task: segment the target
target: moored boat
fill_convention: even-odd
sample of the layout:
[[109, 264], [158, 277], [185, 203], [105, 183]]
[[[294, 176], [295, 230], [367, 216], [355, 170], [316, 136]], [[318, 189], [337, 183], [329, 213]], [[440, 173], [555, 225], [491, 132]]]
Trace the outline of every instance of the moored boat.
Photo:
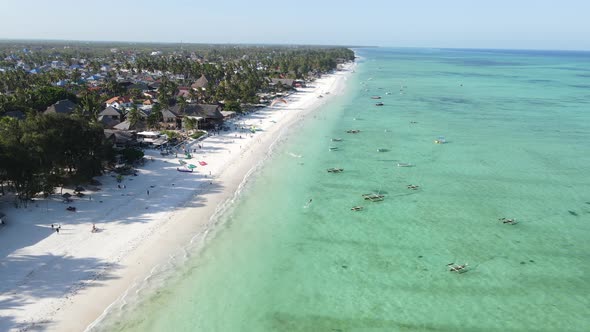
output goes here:
[[372, 193], [368, 194], [363, 194], [362, 197], [366, 200], [373, 201], [371, 202], [381, 201], [384, 199], [384, 195], [375, 193]]
[[449, 266], [449, 271], [452, 272], [463, 273], [468, 271], [468, 264], [466, 263], [462, 265], [457, 265], [453, 263], [451, 263], [446, 266]]

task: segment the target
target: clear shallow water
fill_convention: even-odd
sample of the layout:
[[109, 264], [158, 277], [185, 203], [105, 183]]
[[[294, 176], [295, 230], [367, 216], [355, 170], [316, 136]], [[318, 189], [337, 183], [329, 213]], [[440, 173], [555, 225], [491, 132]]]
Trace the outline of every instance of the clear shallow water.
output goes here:
[[[223, 217], [225, 223], [208, 241], [207, 247], [177, 268], [169, 281], [108, 317], [98, 330], [113, 331], [542, 331], [586, 331], [590, 323], [590, 165], [590, 53], [551, 52], [386, 49], [358, 49], [363, 60], [348, 82], [348, 92], [300, 123], [246, 189], [237, 205]], [[447, 263], [470, 263], [470, 271], [462, 274], [449, 273]], [[385, 195], [385, 201], [372, 203], [363, 200], [361, 194], [375, 191]], [[497, 221], [501, 217], [517, 218], [519, 224], [511, 226]], [[383, 107], [375, 107], [371, 95], [382, 95]], [[339, 175], [325, 172], [329, 167], [345, 168]], [[432, 143], [440, 135], [447, 137], [448, 144]], [[395, 167], [398, 162], [412, 163], [416, 167]], [[418, 191], [407, 190], [408, 183], [421, 186]], [[362, 212], [349, 211], [355, 205], [365, 206]], [[347, 129], [361, 129], [359, 134], [345, 134]], [[339, 151], [328, 151], [330, 146], [339, 146]], [[338, 136], [343, 142], [329, 141]]]

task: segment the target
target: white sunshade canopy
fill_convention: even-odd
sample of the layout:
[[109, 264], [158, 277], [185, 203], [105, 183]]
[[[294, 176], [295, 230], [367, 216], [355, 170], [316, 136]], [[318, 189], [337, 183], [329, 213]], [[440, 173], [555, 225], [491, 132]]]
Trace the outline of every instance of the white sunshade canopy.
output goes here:
[[137, 133], [137, 135], [142, 136], [159, 136], [160, 134], [159, 132], [149, 131], [145, 131]]

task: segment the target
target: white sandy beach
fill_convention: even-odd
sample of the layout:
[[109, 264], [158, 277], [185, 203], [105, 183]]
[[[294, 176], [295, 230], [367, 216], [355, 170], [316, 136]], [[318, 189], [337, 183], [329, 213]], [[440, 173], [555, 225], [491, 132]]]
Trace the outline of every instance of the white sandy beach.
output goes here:
[[[73, 203], [63, 204], [59, 193], [47, 200], [34, 201], [28, 208], [15, 209], [9, 199], [0, 200], [0, 210], [6, 213], [8, 224], [0, 227], [0, 331], [83, 331], [132, 286], [142, 281], [155, 268], [165, 263], [171, 255], [175, 255], [193, 239], [200, 242], [212, 226], [216, 212], [234, 197], [236, 191], [253, 168], [263, 160], [273, 144], [287, 128], [343, 90], [351, 65], [346, 70], [327, 75], [287, 98], [287, 104], [279, 103], [235, 120], [239, 127], [255, 126], [260, 130], [253, 134], [230, 125], [231, 129], [198, 142], [192, 140], [188, 147], [197, 151], [188, 162], [199, 166], [194, 173], [178, 173], [179, 161], [173, 156], [161, 156], [157, 150], [146, 150], [146, 158], [154, 158], [140, 168], [137, 176], [126, 176], [119, 189], [114, 175], [106, 174], [98, 179], [102, 184], [100, 191], [85, 191], [86, 197], [74, 199]], [[51, 224], [61, 224], [60, 234], [51, 229]], [[65, 211], [68, 205], [76, 206], [77, 212]], [[93, 223], [98, 227], [98, 232], [91, 232]], [[208, 165], [200, 166], [198, 161], [205, 161]]]

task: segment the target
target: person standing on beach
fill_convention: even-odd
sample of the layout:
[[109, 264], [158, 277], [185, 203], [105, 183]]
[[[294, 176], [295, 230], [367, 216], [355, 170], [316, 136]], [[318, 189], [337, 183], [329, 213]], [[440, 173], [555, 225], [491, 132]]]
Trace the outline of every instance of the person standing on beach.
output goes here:
[[150, 192], [149, 193], [149, 188], [147, 191], [147, 196], [149, 196]]

